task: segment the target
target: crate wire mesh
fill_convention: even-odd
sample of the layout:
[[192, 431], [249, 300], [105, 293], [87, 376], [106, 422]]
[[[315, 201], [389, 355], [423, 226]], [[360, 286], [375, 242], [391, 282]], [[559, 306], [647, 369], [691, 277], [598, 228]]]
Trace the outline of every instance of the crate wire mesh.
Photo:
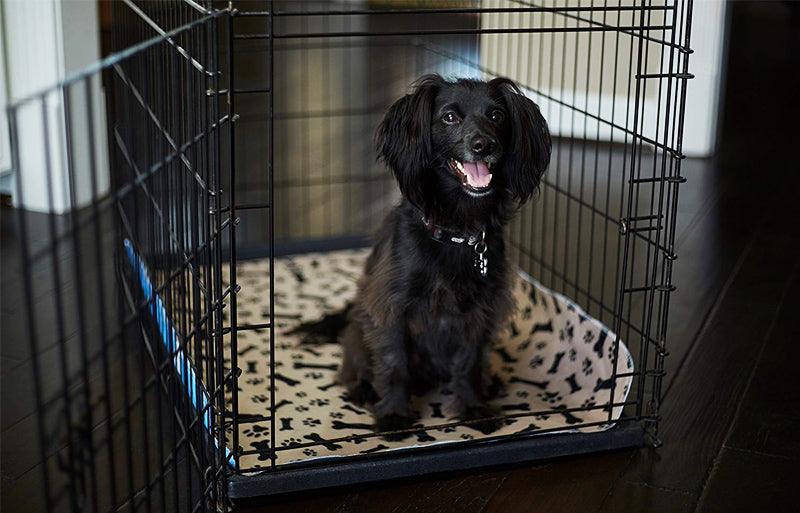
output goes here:
[[[127, 13], [118, 9], [116, 21], [139, 31], [117, 35], [138, 43], [44, 91], [16, 101], [9, 109], [17, 197], [25, 199], [26, 189], [43, 183], [53, 213], [58, 195], [69, 197], [67, 214], [41, 214], [18, 210], [24, 286], [20, 287], [28, 310], [27, 335], [30, 341], [42, 468], [41, 482], [34, 489], [46, 492], [20, 504], [32, 511], [144, 511], [213, 510], [226, 507], [226, 461], [219, 412], [224, 410], [222, 369], [190, 354], [220, 359], [221, 305], [227, 292], [220, 282], [219, 261], [230, 220], [209, 212], [223, 209], [215, 191], [221, 189], [220, 145], [230, 118], [223, 103], [205, 94], [221, 82], [215, 41], [226, 25], [226, 10], [187, 19], [180, 27], [157, 34], [131, 22], [139, 13], [132, 7]], [[35, 134], [44, 146], [31, 149], [18, 144], [20, 134]], [[59, 376], [58, 384], [51, 383], [52, 372]], [[90, 189], [88, 201], [79, 197]]]
[[[691, 1], [507, 1], [414, 3], [133, 1], [114, 2], [113, 19], [115, 54], [52, 88], [16, 101], [8, 109], [18, 198], [37, 183], [47, 187], [51, 215], [19, 211], [19, 236], [38, 432], [44, 510], [135, 511], [225, 511], [233, 498], [634, 445], [656, 440], [674, 251], [684, 109], [688, 68]], [[597, 433], [503, 435], [436, 447], [283, 464], [277, 461], [281, 451], [380, 437], [381, 433], [360, 433], [283, 445], [276, 438], [276, 343], [275, 262], [279, 255], [363, 246], [386, 210], [399, 198], [388, 172], [375, 161], [371, 133], [385, 110], [415, 77], [432, 72], [461, 77], [510, 76], [542, 109], [554, 135], [553, 158], [537, 197], [523, 208], [508, 230], [512, 261], [546, 286], [569, 297], [614, 332], [614, 357], [624, 339], [637, 365], [630, 373], [613, 372], [610, 395], [582, 409], [623, 410], [613, 429]], [[250, 332], [265, 338], [269, 350], [262, 368], [267, 383], [264, 415], [241, 414], [239, 339]], [[249, 291], [239, 268], [256, 258], [270, 285], [262, 294], [267, 310], [258, 321], [241, 316], [240, 297]], [[239, 430], [258, 423], [268, 426], [266, 450], [242, 448]], [[17, 142], [27, 133], [39, 133], [44, 155], [38, 160]], [[634, 380], [628, 400], [610, 407], [618, 378]], [[508, 418], [532, 417], [553, 411], [515, 413]], [[447, 421], [425, 429], [441, 430], [461, 424]], [[69, 206], [64, 215], [55, 215], [59, 201]], [[254, 454], [267, 466], [245, 463]]]

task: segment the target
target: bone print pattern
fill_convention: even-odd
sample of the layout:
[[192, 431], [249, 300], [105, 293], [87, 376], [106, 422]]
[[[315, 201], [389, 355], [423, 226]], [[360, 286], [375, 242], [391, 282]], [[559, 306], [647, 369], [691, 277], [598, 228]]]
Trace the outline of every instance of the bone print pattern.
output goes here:
[[[336, 343], [302, 348], [295, 337], [286, 335], [297, 323], [315, 319], [342, 308], [356, 294], [356, 282], [369, 250], [347, 250], [297, 256], [275, 260], [276, 348], [276, 372], [275, 376], [277, 464], [287, 464], [314, 459], [406, 449], [411, 447], [478, 439], [486, 435], [464, 426], [424, 429], [455, 420], [448, 408], [449, 392], [445, 389], [414, 399], [414, 408], [420, 416], [418, 430], [403, 441], [387, 441], [378, 437], [341, 441], [348, 436], [372, 434], [373, 417], [368, 409], [348, 402], [344, 389], [334, 382], [342, 350]], [[608, 429], [608, 406], [612, 391], [611, 373], [615, 335], [564, 296], [550, 291], [521, 272], [514, 285], [517, 312], [490, 355], [492, 371], [504, 385], [495, 403], [508, 415], [533, 414], [525, 417], [511, 417], [495, 435], [554, 430], [589, 432]], [[269, 334], [267, 330], [238, 332], [238, 360], [243, 372], [238, 382], [239, 414], [261, 419], [269, 417]], [[240, 261], [236, 271], [242, 288], [238, 295], [238, 312], [253, 323], [267, 322], [269, 281], [267, 260]], [[256, 449], [263, 453], [241, 457], [241, 469], [256, 471], [269, 465], [269, 420], [240, 424], [240, 446], [246, 451]], [[633, 378], [628, 376], [617, 379], [613, 391], [615, 404], [625, 402]], [[618, 342], [619, 373], [631, 373], [634, 363], [624, 343]], [[613, 420], [620, 417], [621, 407], [614, 407]], [[569, 409], [596, 406], [595, 410], [573, 411]]]

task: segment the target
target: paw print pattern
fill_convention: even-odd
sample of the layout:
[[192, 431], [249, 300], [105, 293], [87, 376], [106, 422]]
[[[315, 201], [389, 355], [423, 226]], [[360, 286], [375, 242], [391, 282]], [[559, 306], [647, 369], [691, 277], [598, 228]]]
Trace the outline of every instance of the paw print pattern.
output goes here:
[[559, 333], [559, 338], [562, 342], [565, 341], [571, 342], [574, 337], [574, 326], [571, 321], [567, 321], [565, 327]]
[[313, 372], [308, 372], [303, 375], [307, 379], [312, 379], [317, 380], [322, 378], [323, 374], [321, 372], [315, 371], [311, 371]]
[[303, 440], [297, 438], [291, 437], [286, 439], [281, 442], [281, 446], [286, 447], [299, 444], [303, 442]]
[[591, 359], [587, 357], [583, 360], [582, 366], [582, 370], [583, 374], [587, 376], [593, 373], [593, 364]]
[[304, 412], [309, 411], [309, 407], [308, 407], [304, 405], [297, 405], [299, 406], [295, 407], [295, 410], [299, 412]]
[[299, 391], [295, 393], [295, 396], [299, 398], [305, 398], [307, 395], [307, 393], [303, 391]]
[[533, 369], [540, 367], [544, 362], [544, 358], [540, 355], [536, 355], [535, 357], [530, 360], [529, 365], [530, 368]]
[[308, 426], [316, 426], [321, 424], [321, 421], [318, 419], [310, 417], [306, 418], [302, 421], [303, 425]]
[[529, 395], [529, 393], [525, 390], [518, 390], [515, 395], [520, 398], [527, 398]]
[[257, 425], [252, 425], [252, 426], [244, 430], [243, 433], [246, 436], [256, 438], [260, 438], [268, 435], [269, 431], [269, 427]]
[[537, 394], [539, 398], [549, 404], [554, 405], [559, 402], [564, 398], [557, 392], [551, 392], [545, 391]]
[[595, 337], [595, 336], [594, 332], [590, 331], [586, 331], [584, 334], [583, 339], [584, 343], [588, 344], [593, 342]]
[[576, 361], [577, 357], [577, 353], [575, 349], [573, 348], [571, 348], [568, 353], [569, 362], [570, 361]]
[[303, 454], [310, 457], [312, 456], [316, 456], [318, 454], [317, 453], [314, 449], [310, 448], [306, 448], [303, 450]]
[[320, 398], [316, 398], [318, 399], [313, 399], [309, 404], [313, 406], [317, 406], [319, 407], [326, 406], [330, 403], [330, 399]]
[[344, 416], [344, 414], [339, 411], [333, 411], [329, 413], [329, 415], [330, 417], [336, 419], [342, 419]]

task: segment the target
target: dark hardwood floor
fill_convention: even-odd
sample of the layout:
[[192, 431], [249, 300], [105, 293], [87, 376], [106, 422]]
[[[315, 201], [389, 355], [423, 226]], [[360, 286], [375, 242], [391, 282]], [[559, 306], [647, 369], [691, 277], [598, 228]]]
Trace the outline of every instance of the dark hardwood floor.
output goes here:
[[[800, 512], [800, 371], [800, 323], [795, 322], [800, 306], [800, 171], [795, 153], [800, 146], [796, 124], [800, 116], [800, 2], [730, 2], [731, 28], [720, 150], [714, 158], [685, 160], [684, 169], [689, 182], [682, 188], [679, 207], [681, 213], [674, 281], [678, 288], [672, 297], [665, 392], [659, 436], [664, 446], [581, 456], [529, 464], [418, 478], [242, 502], [239, 506], [244, 513], [317, 512], [357, 513], [420, 512], [649, 512]], [[0, 444], [3, 511], [42, 511], [38, 472], [43, 464], [57, 468], [67, 446], [48, 448], [50, 458], [42, 464], [35, 433], [36, 407], [32, 389], [29, 351], [21, 304], [15, 300], [23, 283], [18, 270], [9, 210], [3, 210], [0, 370], [2, 409]], [[77, 354], [82, 332], [96, 331], [90, 319], [85, 327], [67, 326], [66, 351]], [[53, 288], [47, 267], [37, 277], [36, 300], [49, 304], [48, 287]], [[56, 372], [43, 379], [44, 401], [53, 400], [60, 390]], [[57, 346], [40, 348], [43, 365], [57, 366]], [[354, 162], [374, 162], [370, 148], [353, 148]], [[388, 201], [389, 193], [380, 189], [352, 202]], [[121, 404], [119, 375], [111, 381], [113, 404]], [[34, 224], [31, 237], [47, 239], [45, 223]], [[278, 216], [291, 215], [288, 194]], [[112, 282], [110, 262], [98, 267]], [[63, 265], [72, 265], [69, 248], [64, 248]], [[53, 331], [52, 320], [44, 320], [42, 328]], [[135, 469], [120, 468], [118, 479]], [[56, 411], [46, 425], [60, 421]], [[135, 425], [141, 412], [130, 412]], [[89, 340], [90, 353], [100, 344]], [[155, 390], [147, 399], [154, 405]]]

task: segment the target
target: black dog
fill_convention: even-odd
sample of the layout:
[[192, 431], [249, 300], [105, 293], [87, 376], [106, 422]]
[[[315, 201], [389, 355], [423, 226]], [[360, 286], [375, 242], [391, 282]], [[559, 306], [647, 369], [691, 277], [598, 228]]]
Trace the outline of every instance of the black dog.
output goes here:
[[296, 329], [322, 339], [336, 336], [343, 328], [344, 359], [339, 378], [355, 402], [372, 404], [380, 432], [410, 428], [414, 421], [409, 402], [410, 393], [420, 394], [441, 382], [452, 391], [453, 407], [462, 419], [478, 421], [470, 424], [488, 434], [499, 427], [498, 412], [486, 403], [490, 380], [486, 355], [513, 306], [509, 288], [510, 270], [505, 257], [503, 228], [518, 207], [533, 194], [550, 159], [551, 143], [547, 125], [537, 106], [509, 79], [499, 78], [486, 82], [469, 79], [448, 81], [437, 75], [427, 75], [415, 82], [412, 92], [392, 104], [376, 132], [378, 155], [392, 170], [404, 199], [385, 219], [359, 284], [359, 294], [347, 312]]

